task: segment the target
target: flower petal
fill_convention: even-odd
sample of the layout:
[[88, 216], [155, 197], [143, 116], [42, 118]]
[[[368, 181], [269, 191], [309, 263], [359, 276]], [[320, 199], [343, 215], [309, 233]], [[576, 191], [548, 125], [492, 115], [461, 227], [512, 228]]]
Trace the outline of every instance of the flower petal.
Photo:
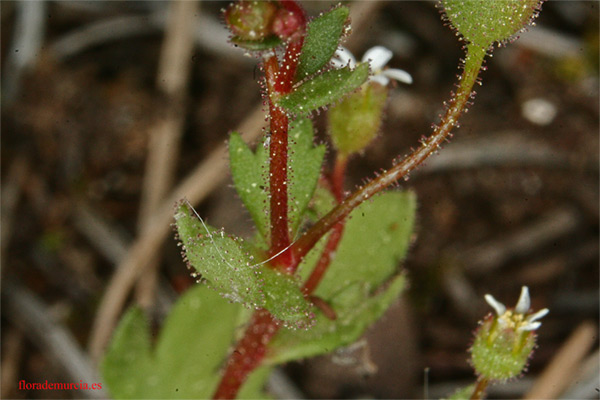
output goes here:
[[336, 50], [331, 60], [332, 65], [336, 68], [341, 68], [345, 67], [349, 65], [353, 69], [356, 65], [356, 59], [349, 50], [343, 47], [341, 47]]
[[518, 331], [532, 331], [536, 330], [541, 326], [541, 322], [537, 321], [538, 322], [532, 322], [519, 326]]
[[530, 322], [532, 322], [540, 319], [547, 315], [549, 313], [549, 309], [545, 308], [527, 317], [527, 321]]
[[413, 80], [411, 75], [407, 72], [403, 70], [399, 69], [387, 69], [382, 72], [382, 74], [391, 79], [397, 80], [397, 81], [408, 84], [412, 84]]
[[504, 314], [506, 310], [506, 307], [501, 303], [496, 300], [492, 295], [488, 294], [487, 293], [484, 297], [486, 301], [496, 312], [498, 316], [500, 316]]
[[527, 286], [523, 286], [521, 292], [519, 299], [515, 308], [515, 312], [521, 314], [525, 314], [529, 311], [530, 307], [530, 300], [529, 291]]
[[382, 46], [375, 46], [367, 51], [362, 58], [362, 62], [366, 62], [369, 61], [372, 71], [375, 72], [383, 68], [389, 61], [392, 58], [393, 54], [390, 50]]
[[382, 74], [376, 74], [369, 77], [369, 79], [370, 82], [375, 82], [380, 84], [383, 86], [387, 86], [389, 82], [389, 79], [385, 76]]

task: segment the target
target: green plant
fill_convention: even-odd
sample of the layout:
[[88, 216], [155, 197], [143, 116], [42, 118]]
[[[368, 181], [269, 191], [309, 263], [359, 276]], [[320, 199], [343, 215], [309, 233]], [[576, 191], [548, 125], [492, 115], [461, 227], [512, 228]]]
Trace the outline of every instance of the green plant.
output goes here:
[[[407, 277], [397, 269], [411, 242], [416, 205], [415, 195], [409, 191], [383, 191], [408, 174], [441, 147], [474, 95], [473, 89], [485, 57], [496, 42], [505, 43], [538, 13], [539, 1], [512, 0], [504, 2], [444, 1], [445, 16], [462, 36], [467, 52], [460, 81], [441, 121], [417, 149], [350, 195], [344, 193], [344, 180], [348, 159], [363, 150], [378, 133], [388, 92], [387, 79], [411, 80], [402, 70], [382, 70], [391, 53], [377, 46], [360, 64], [338, 46], [349, 30], [348, 8], [341, 5], [309, 21], [301, 7], [295, 1], [243, 2], [230, 5], [224, 16], [233, 34], [232, 43], [261, 55], [270, 125], [267, 134], [253, 152], [235, 132], [230, 136], [229, 149], [232, 176], [237, 191], [256, 225], [256, 235], [247, 241], [227, 234], [206, 224], [187, 201], [181, 200], [175, 211], [176, 226], [188, 266], [202, 284], [182, 296], [166, 322], [155, 346], [151, 346], [146, 319], [135, 307], [124, 316], [103, 363], [104, 376], [114, 397], [249, 398], [265, 397], [261, 387], [271, 368], [280, 363], [325, 353], [356, 341], [402, 292]], [[328, 130], [336, 150], [333, 170], [322, 175], [325, 147], [313, 144], [312, 112], [328, 110]], [[478, 385], [471, 395], [480, 397], [486, 386]], [[517, 307], [519, 315], [527, 314], [522, 305]], [[280, 45], [286, 48], [278, 57]]]

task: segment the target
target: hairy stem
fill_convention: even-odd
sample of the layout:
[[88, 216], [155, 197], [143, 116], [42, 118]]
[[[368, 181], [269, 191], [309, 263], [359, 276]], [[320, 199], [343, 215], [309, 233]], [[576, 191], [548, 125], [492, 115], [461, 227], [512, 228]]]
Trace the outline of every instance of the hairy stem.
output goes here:
[[485, 394], [489, 381], [485, 378], [478, 378], [476, 385], [472, 394], [470, 397], [470, 400], [478, 400], [482, 399]]
[[255, 312], [242, 338], [237, 344], [230, 356], [222, 378], [213, 397], [216, 399], [234, 399], [245, 380], [252, 371], [259, 366], [265, 355], [267, 345], [279, 329], [279, 325], [274, 320], [272, 316], [267, 310], [262, 309]]
[[393, 184], [403, 177], [407, 177], [409, 173], [420, 165], [430, 156], [438, 151], [443, 143], [450, 135], [451, 130], [456, 126], [459, 117], [469, 101], [474, 95], [472, 89], [486, 53], [486, 49], [469, 46], [467, 50], [467, 55], [464, 68], [457, 91], [440, 123], [434, 130], [432, 134], [421, 142], [421, 146], [404, 159], [366, 185], [360, 188], [332, 210], [303, 235], [288, 251], [293, 252], [293, 259], [302, 259], [318, 241], [322, 237], [338, 223], [344, 219], [349, 213], [363, 202], [379, 192]]
[[[312, 294], [322, 279], [333, 258], [333, 256], [342, 238], [345, 224], [344, 219], [334, 226], [317, 264], [304, 284], [303, 291], [306, 295]], [[331, 191], [339, 204], [343, 199], [343, 191], [344, 179], [347, 162], [347, 158], [338, 156], [331, 178]]]
[[[300, 18], [301, 25], [288, 44], [281, 68], [275, 54], [266, 55], [264, 64], [269, 102], [270, 126], [271, 143], [270, 148], [269, 176], [271, 240], [269, 252], [272, 255], [277, 254], [290, 245], [288, 213], [288, 135], [289, 121], [286, 113], [276, 105], [276, 98], [291, 91], [305, 32], [306, 18], [303, 9], [293, 0], [285, 0], [280, 3], [288, 10]], [[232, 399], [236, 397], [240, 389], [252, 371], [260, 365], [265, 355], [267, 346], [280, 327], [272, 315], [265, 308], [255, 311], [242, 338], [236, 345], [235, 350], [231, 353], [221, 379], [213, 397], [217, 399]], [[286, 273], [294, 269], [292, 265], [297, 265], [292, 253], [285, 252], [270, 262], [272, 265]]]

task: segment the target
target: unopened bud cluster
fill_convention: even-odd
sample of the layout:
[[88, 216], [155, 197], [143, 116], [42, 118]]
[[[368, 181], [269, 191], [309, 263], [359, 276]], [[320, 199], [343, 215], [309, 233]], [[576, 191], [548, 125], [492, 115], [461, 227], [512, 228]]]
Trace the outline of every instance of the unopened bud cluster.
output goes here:
[[245, 0], [233, 3], [225, 10], [224, 16], [226, 24], [233, 34], [232, 42], [251, 50], [260, 50], [276, 46], [283, 40], [287, 40], [302, 30], [304, 22], [304, 17], [281, 6], [280, 2], [274, 1], [250, 1]]

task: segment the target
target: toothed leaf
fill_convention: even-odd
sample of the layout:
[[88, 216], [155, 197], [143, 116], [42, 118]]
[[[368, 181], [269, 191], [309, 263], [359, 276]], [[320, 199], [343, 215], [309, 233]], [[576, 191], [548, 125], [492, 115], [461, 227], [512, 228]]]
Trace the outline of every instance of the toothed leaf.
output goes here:
[[298, 68], [296, 74], [296, 80], [299, 81], [317, 72], [328, 63], [338, 47], [340, 39], [345, 28], [349, 13], [348, 7], [341, 6], [319, 16], [309, 23], [307, 32], [299, 59]]
[[295, 115], [308, 115], [313, 111], [333, 103], [337, 101], [349, 93], [357, 89], [361, 84], [365, 82], [369, 75], [368, 63], [359, 64], [353, 71], [348, 67], [328, 71], [308, 81], [303, 83], [289, 94], [279, 99], [278, 105]]
[[[398, 263], [405, 257], [412, 235], [416, 203], [414, 194], [410, 192], [387, 192], [363, 204], [353, 211], [346, 223], [345, 231], [334, 258], [322, 281], [315, 292], [317, 296], [329, 304], [336, 313], [338, 319], [330, 320], [321, 311], [316, 311], [316, 322], [314, 327], [306, 331], [281, 330], [273, 340], [268, 357], [268, 362], [278, 363], [329, 352], [340, 346], [348, 345], [360, 337], [369, 326], [381, 316], [403, 290], [405, 283], [405, 275], [397, 273]], [[326, 237], [308, 255], [300, 267], [300, 273], [304, 278], [310, 273], [319, 257]]]
[[[288, 154], [289, 158], [289, 177], [288, 181], [289, 193], [289, 209], [288, 216], [291, 227], [291, 235], [294, 236], [300, 224], [318, 182], [325, 152], [325, 145], [313, 146], [313, 129], [312, 122], [307, 118], [300, 118], [292, 123], [288, 134], [289, 138]], [[236, 190], [250, 214], [258, 230], [264, 239], [269, 239], [269, 227], [268, 194], [269, 183], [267, 179], [268, 173], [268, 149], [261, 145], [257, 146], [256, 151], [252, 152], [237, 133], [233, 133], [230, 138], [229, 151], [232, 176]]]
[[405, 275], [398, 275], [392, 279], [387, 288], [381, 293], [374, 295], [368, 291], [367, 285], [356, 282], [346, 286], [328, 300], [328, 304], [336, 311], [337, 319], [332, 321], [320, 312], [317, 313], [315, 324], [310, 330], [281, 330], [271, 343], [266, 362], [268, 364], [277, 364], [328, 353], [340, 347], [349, 345], [357, 340], [365, 331], [371, 325], [382, 316], [389, 306], [395, 302], [405, 286]]
[[176, 303], [165, 322], [155, 348], [151, 349], [148, 323], [142, 311], [136, 307], [129, 310], [124, 316], [116, 330], [112, 341], [101, 366], [103, 377], [113, 398], [210, 398], [220, 378], [220, 365], [226, 357], [233, 340], [233, 336], [241, 309], [239, 305], [232, 304], [205, 286], [198, 285], [187, 291]]
[[268, 209], [269, 205], [268, 198], [269, 183], [267, 178], [268, 176], [268, 151], [260, 143], [254, 152], [248, 147], [239, 134], [235, 132], [231, 134], [229, 142], [229, 149], [230, 165], [233, 181], [237, 192], [252, 218], [257, 229], [265, 239], [269, 239], [269, 214]]
[[[325, 299], [340, 289], [340, 282], [361, 282], [369, 285], [369, 290], [374, 290], [396, 273], [399, 262], [406, 256], [413, 232], [413, 228], [416, 209], [416, 197], [414, 193], [409, 191], [390, 191], [379, 195], [357, 207], [350, 215], [346, 223], [342, 240], [339, 245], [334, 259], [329, 267], [325, 276], [314, 294]], [[305, 274], [309, 271], [301, 271]]]
[[193, 268], [228, 300], [241, 303], [252, 308], [266, 308], [278, 319], [289, 325], [305, 327], [311, 324], [310, 304], [305, 300], [297, 282], [292, 277], [277, 272], [265, 265], [260, 265], [251, 254], [251, 248], [245, 245], [242, 239], [229, 237], [222, 232], [202, 224], [186, 202], [181, 202], [175, 215], [177, 230], [184, 247], [189, 266]]
[[288, 215], [291, 226], [291, 237], [295, 235], [317, 186], [326, 149], [324, 145], [313, 146], [313, 126], [311, 120], [307, 118], [301, 118], [292, 123], [293, 127], [289, 133], [289, 199], [289, 211]]

